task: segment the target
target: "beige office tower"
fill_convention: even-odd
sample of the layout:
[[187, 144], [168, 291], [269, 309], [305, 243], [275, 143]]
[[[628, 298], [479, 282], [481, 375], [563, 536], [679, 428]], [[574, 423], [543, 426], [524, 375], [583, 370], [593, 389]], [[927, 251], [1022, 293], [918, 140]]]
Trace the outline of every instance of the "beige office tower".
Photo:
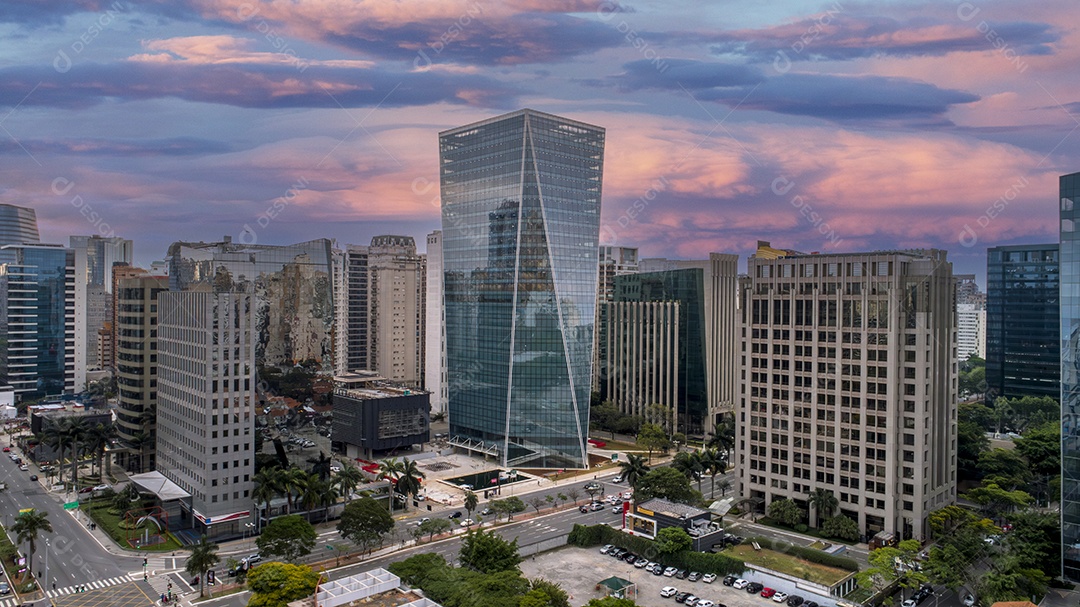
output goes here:
[[374, 237], [369, 248], [368, 266], [369, 282], [369, 350], [371, 368], [389, 380], [415, 388], [421, 388], [424, 382], [425, 308], [426, 295], [425, 282], [425, 256], [417, 254], [413, 237], [387, 235]]
[[808, 506], [808, 495], [817, 489], [830, 490], [839, 502], [837, 513], [857, 521], [864, 540], [883, 530], [902, 538], [928, 538], [927, 514], [956, 500], [956, 398], [957, 394], [955, 281], [945, 251], [931, 250], [815, 255], [788, 252], [775, 256], [765, 243], [764, 254], [751, 256], [741, 290], [742, 346], [742, 387], [737, 418], [736, 462], [741, 493], [762, 510], [776, 499], [791, 498], [809, 515], [808, 524], [819, 526], [818, 513]]

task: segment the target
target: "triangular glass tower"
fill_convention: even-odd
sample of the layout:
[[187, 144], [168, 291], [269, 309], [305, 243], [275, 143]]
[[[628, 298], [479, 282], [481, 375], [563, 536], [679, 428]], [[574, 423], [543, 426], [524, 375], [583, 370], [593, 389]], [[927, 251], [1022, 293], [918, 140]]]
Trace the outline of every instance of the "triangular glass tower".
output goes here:
[[440, 133], [440, 140], [448, 405], [452, 443], [494, 456], [506, 467], [585, 468], [595, 306], [604, 129], [527, 109]]

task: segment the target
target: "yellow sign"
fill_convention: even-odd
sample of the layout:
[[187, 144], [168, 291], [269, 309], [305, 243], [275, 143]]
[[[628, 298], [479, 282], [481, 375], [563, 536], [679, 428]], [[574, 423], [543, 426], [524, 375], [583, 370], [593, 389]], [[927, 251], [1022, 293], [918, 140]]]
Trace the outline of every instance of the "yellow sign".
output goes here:
[[638, 507], [637, 511], [640, 515], [641, 514], [648, 516], [654, 516], [654, 512], [649, 510]]
[[26, 513], [33, 512], [35, 508], [23, 508], [25, 509], [20, 509], [19, 512], [20, 515]]

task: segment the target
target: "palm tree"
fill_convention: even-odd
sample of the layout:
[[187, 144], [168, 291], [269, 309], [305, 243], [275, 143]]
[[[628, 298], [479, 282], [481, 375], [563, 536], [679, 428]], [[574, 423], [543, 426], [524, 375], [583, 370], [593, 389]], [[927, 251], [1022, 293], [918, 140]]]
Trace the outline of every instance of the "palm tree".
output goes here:
[[730, 451], [735, 447], [735, 420], [733, 415], [725, 415], [722, 421], [711, 434], [707, 444], [708, 447], [717, 449], [723, 451], [726, 455], [726, 459], [730, 460]]
[[69, 417], [64, 419], [63, 428], [63, 432], [67, 442], [71, 445], [72, 469], [72, 483], [78, 491], [78, 473], [79, 461], [82, 450], [82, 442], [86, 440], [89, 429], [84, 418], [78, 417]]
[[649, 472], [649, 467], [644, 457], [634, 454], [629, 454], [626, 462], [620, 462], [621, 474], [630, 487], [635, 487], [637, 482]]
[[278, 468], [263, 467], [253, 478], [254, 486], [251, 496], [254, 502], [257, 506], [261, 504], [264, 508], [268, 508], [270, 501], [283, 491], [280, 483], [282, 476]]
[[59, 476], [58, 482], [63, 485], [63, 467], [62, 462], [64, 449], [66, 445], [66, 441], [63, 425], [54, 421], [46, 425], [42, 432], [40, 437], [41, 443], [50, 447], [57, 455], [56, 462], [56, 466]]
[[726, 491], [732, 487], [732, 483], [728, 480], [725, 479], [720, 482], [719, 487], [722, 491], [722, 497], [726, 496]]
[[466, 491], [464, 497], [464, 506], [468, 513], [471, 520], [473, 511], [477, 508], [478, 504], [478, 496], [474, 492], [470, 491]]
[[281, 472], [282, 476], [280, 483], [287, 497], [287, 513], [291, 514], [291, 510], [294, 504], [294, 494], [298, 497], [301, 495], [307, 483], [308, 476], [301, 468], [293, 467]]
[[156, 441], [155, 434], [157, 413], [156, 410], [156, 404], [151, 404], [142, 408], [139, 417], [139, 423], [141, 427], [140, 435], [145, 435], [145, 439], [139, 441], [137, 447], [139, 450], [139, 468], [140, 472], [150, 467], [148, 460], [149, 453], [156, 448]]
[[136, 435], [129, 441], [131, 445], [138, 453], [137, 466], [135, 466], [140, 473], [149, 467], [147, 457], [151, 447], [155, 444], [155, 439], [148, 433], [144, 431]]
[[317, 473], [311, 473], [304, 484], [303, 493], [301, 497], [302, 506], [309, 512], [320, 507], [324, 508], [324, 522], [328, 521], [329, 511], [329, 506], [333, 503], [337, 496], [331, 487], [330, 483], [325, 480], [321, 479]]
[[194, 546], [185, 566], [185, 571], [192, 576], [198, 576], [199, 580], [200, 594], [200, 598], [204, 593], [204, 589], [206, 574], [208, 571], [217, 565], [220, 559], [216, 553], [219, 545], [208, 542], [207, 537], [203, 535], [198, 544]]
[[379, 478], [389, 480], [388, 497], [389, 511], [392, 512], [394, 503], [395, 487], [404, 469], [402, 462], [395, 458], [390, 458], [379, 463]]
[[681, 452], [676, 454], [671, 465], [674, 468], [685, 475], [689, 480], [697, 480], [700, 486], [702, 474], [702, 468], [699, 459], [695, 457], [696, 453], [691, 453]]
[[[418, 467], [414, 460], [404, 460], [402, 466], [402, 472], [397, 484], [399, 492], [408, 496], [417, 497], [422, 487], [421, 481], [427, 476]], [[407, 501], [404, 509], [408, 511]]]
[[36, 550], [36, 542], [42, 532], [53, 533], [53, 528], [46, 512], [35, 510], [22, 513], [17, 517], [11, 529], [17, 536], [17, 541], [20, 545], [25, 542], [29, 544], [29, 563], [28, 568], [32, 577], [33, 556]]
[[118, 436], [117, 430], [113, 424], [107, 424], [98, 423], [87, 431], [88, 444], [96, 456], [96, 469], [100, 472], [104, 472], [103, 467], [103, 460], [105, 460], [105, 452], [114, 439]]
[[346, 464], [333, 480], [339, 489], [339, 494], [348, 501], [351, 501], [351, 496], [362, 481], [364, 477], [360, 469], [355, 466]]
[[830, 518], [839, 504], [838, 500], [832, 492], [826, 489], [820, 488], [816, 488], [810, 495], [808, 500], [811, 506], [817, 511], [818, 525], [820, 527], [822, 520]]
[[715, 477], [724, 470], [725, 465], [725, 461], [719, 457], [719, 453], [714, 449], [708, 449], [700, 454], [699, 460], [703, 470], [709, 474], [711, 479], [711, 490], [710, 497], [715, 498]]

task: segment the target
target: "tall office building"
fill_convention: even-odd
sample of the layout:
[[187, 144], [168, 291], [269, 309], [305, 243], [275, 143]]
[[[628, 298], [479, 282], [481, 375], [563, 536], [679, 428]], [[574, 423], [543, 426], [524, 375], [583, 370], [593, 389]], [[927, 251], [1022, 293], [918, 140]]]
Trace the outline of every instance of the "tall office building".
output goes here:
[[[737, 390], [738, 344], [736, 307], [738, 256], [713, 253], [708, 260], [680, 262], [680, 268], [614, 277], [614, 302], [601, 304], [603, 324], [599, 326], [602, 376], [599, 389], [602, 399], [609, 400], [625, 414], [643, 416], [651, 422], [661, 423], [672, 432], [699, 434], [715, 429], [719, 414], [732, 412]], [[667, 413], [658, 420], [650, 407], [657, 404], [667, 408]]]
[[338, 266], [336, 282], [340, 283], [341, 289], [336, 291], [335, 322], [338, 328], [335, 373], [340, 376], [352, 371], [371, 370], [369, 319], [369, 247], [349, 244], [336, 253]]
[[82, 303], [75, 313], [85, 315], [86, 335], [77, 337], [77, 341], [85, 350], [85, 367], [90, 370], [107, 368], [100, 359], [98, 338], [99, 332], [112, 317], [112, 268], [116, 265], [130, 265], [133, 260], [133, 241], [115, 237], [94, 236], [69, 236], [69, 246], [75, 251], [79, 293], [76, 298]]
[[22, 207], [9, 204], [0, 204], [0, 265], [7, 263], [15, 263], [16, 255], [14, 250], [4, 250], [2, 246], [12, 244], [35, 243], [40, 242], [35, 210], [28, 207]]
[[154, 471], [156, 460], [156, 415], [158, 396], [158, 329], [159, 313], [158, 294], [168, 290], [168, 277], [151, 274], [141, 269], [124, 267], [125, 274], [130, 274], [137, 270], [141, 275], [122, 277], [117, 281], [115, 295], [117, 317], [115, 376], [117, 382], [119, 403], [116, 414], [116, 425], [119, 441], [119, 465], [132, 472], [140, 473]]
[[255, 369], [258, 335], [256, 298], [246, 291], [251, 285], [219, 285], [200, 284], [185, 292], [161, 292], [158, 296], [158, 398], [156, 470], [191, 496], [189, 500], [181, 500], [182, 515], [181, 528], [191, 527], [211, 538], [240, 535], [251, 516], [254, 465], [254, 441], [253, 424], [256, 401]]
[[966, 361], [969, 357], [974, 356], [985, 359], [986, 319], [986, 310], [978, 304], [970, 303], [957, 303], [957, 361]]
[[1060, 398], [1061, 363], [1060, 358], [1060, 276], [1059, 247], [1057, 243], [992, 247], [987, 251], [986, 333], [986, 399], [990, 405], [997, 397], [1016, 398], [1027, 395]]
[[417, 254], [414, 238], [407, 236], [374, 236], [369, 247], [368, 271], [369, 279], [369, 343], [370, 369], [393, 382], [418, 389], [423, 385], [424, 371], [426, 272], [424, 256]]
[[808, 494], [817, 489], [826, 489], [839, 499], [839, 513], [856, 521], [866, 539], [883, 530], [904, 538], [927, 539], [929, 513], [956, 501], [956, 444], [955, 285], [944, 250], [922, 251], [751, 257], [742, 290], [743, 384], [737, 419], [736, 459], [742, 496], [760, 499], [764, 506], [780, 498], [791, 498], [809, 513]]
[[527, 109], [440, 132], [442, 219], [448, 398], [451, 440], [459, 446], [495, 455], [504, 466], [578, 468], [588, 466], [586, 453], [597, 279], [597, 255], [605, 132], [602, 128]]
[[85, 336], [84, 317], [76, 314], [76, 272], [74, 251], [56, 244], [14, 244], [0, 247], [0, 251], [13, 261], [0, 266], [0, 280], [6, 296], [0, 300], [3, 333], [0, 337], [0, 384], [14, 387], [16, 398], [24, 400], [65, 393], [82, 391], [85, 380], [85, 364], [80, 367], [75, 336], [81, 331]]
[[426, 278], [425, 361], [425, 382], [424, 389], [430, 393], [430, 402], [433, 413], [445, 413], [445, 352], [443, 302], [443, 272], [442, 231], [436, 230], [427, 235], [426, 261]]
[[609, 370], [605, 365], [608, 357], [605, 351], [607, 341], [601, 339], [602, 329], [608, 321], [606, 316], [608, 308], [605, 304], [615, 301], [615, 277], [638, 272], [638, 248], [601, 245], [598, 249], [598, 274], [596, 324], [597, 329], [594, 333], [593, 355], [594, 359], [593, 392], [602, 392], [604, 383], [609, 379]]
[[1063, 578], [1080, 583], [1080, 423], [1080, 310], [1080, 188], [1080, 172], [1059, 177], [1060, 249], [1060, 292], [1061, 370], [1060, 387], [1062, 436], [1061, 465], [1061, 499], [1063, 566]]

